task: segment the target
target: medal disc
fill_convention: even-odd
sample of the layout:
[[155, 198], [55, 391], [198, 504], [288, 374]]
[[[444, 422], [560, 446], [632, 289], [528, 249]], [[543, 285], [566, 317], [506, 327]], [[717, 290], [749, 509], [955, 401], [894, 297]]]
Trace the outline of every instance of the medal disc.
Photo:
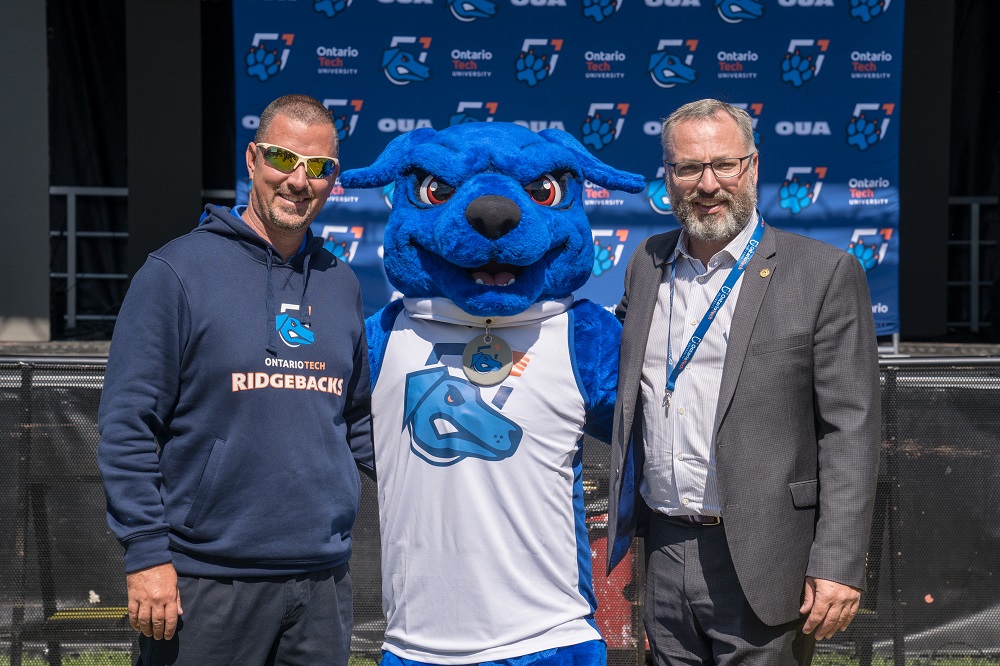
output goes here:
[[463, 353], [462, 362], [463, 370], [466, 376], [471, 382], [480, 386], [492, 386], [505, 380], [511, 372], [513, 361], [513, 354], [511, 348], [507, 342], [492, 332], [488, 334], [477, 336], [466, 345]]

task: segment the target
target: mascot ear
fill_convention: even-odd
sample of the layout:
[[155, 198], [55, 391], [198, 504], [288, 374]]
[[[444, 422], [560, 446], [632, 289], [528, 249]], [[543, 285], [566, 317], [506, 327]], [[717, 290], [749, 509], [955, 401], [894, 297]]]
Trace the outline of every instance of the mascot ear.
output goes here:
[[395, 181], [398, 175], [404, 171], [410, 166], [411, 152], [414, 146], [430, 141], [436, 135], [436, 131], [431, 128], [418, 128], [397, 137], [391, 141], [377, 158], [373, 164], [367, 167], [347, 170], [340, 175], [340, 184], [348, 188], [370, 188], [383, 186]]
[[564, 147], [570, 151], [576, 158], [580, 166], [584, 178], [602, 187], [636, 193], [643, 191], [646, 186], [645, 180], [641, 175], [616, 169], [602, 162], [593, 155], [574, 137], [568, 132], [557, 129], [546, 129], [537, 133], [546, 140]]

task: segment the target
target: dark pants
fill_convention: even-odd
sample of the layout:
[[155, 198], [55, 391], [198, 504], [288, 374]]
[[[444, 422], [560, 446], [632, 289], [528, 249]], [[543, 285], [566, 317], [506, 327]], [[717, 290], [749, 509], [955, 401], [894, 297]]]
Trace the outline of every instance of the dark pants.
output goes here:
[[729, 666], [737, 664], [766, 666], [807, 665], [811, 662], [815, 639], [800, 632], [806, 618], [778, 626], [767, 626], [756, 616], [743, 593], [733, 565], [723, 526], [695, 526], [679, 524], [661, 517], [655, 517], [651, 519], [646, 541], [646, 589], [644, 622], [656, 666], [719, 664]]
[[352, 595], [348, 564], [333, 569], [288, 577], [237, 579], [179, 577], [178, 583], [183, 611], [175, 636], [170, 641], [156, 640], [140, 635], [140, 666], [347, 666], [352, 626]]

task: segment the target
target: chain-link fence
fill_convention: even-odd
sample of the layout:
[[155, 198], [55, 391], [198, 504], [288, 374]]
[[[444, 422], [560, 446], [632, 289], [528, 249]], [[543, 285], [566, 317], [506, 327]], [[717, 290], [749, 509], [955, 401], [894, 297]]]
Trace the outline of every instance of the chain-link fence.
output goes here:
[[[882, 361], [884, 427], [883, 448], [864, 609], [849, 631], [819, 645], [818, 661], [829, 664], [908, 663], [996, 663], [1000, 658], [1000, 379], [1000, 359], [934, 361], [905, 359]], [[0, 665], [59, 664], [67, 653], [96, 650], [117, 651], [127, 664], [135, 637], [126, 620], [121, 550], [104, 521], [104, 497], [96, 467], [96, 415], [105, 368], [102, 360], [0, 360], [0, 507], [0, 614]], [[641, 558], [635, 548], [609, 578], [601, 576], [606, 533], [608, 447], [589, 440], [585, 446], [585, 492], [599, 608], [596, 620], [609, 646], [609, 662], [617, 666], [641, 664], [644, 658], [641, 624]], [[360, 658], [377, 659], [384, 625], [381, 608], [378, 520], [375, 485], [364, 478], [361, 514], [354, 531], [352, 570], [355, 594], [355, 627], [352, 650]]]

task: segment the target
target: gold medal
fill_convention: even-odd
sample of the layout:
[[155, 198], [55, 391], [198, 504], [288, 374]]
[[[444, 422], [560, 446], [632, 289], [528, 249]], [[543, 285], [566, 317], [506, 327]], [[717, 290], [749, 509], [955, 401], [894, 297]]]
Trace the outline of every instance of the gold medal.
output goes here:
[[487, 332], [471, 340], [465, 347], [462, 359], [463, 370], [467, 378], [473, 383], [480, 386], [492, 386], [500, 383], [508, 377], [511, 371], [513, 363], [513, 352], [508, 343], [487, 328]]

